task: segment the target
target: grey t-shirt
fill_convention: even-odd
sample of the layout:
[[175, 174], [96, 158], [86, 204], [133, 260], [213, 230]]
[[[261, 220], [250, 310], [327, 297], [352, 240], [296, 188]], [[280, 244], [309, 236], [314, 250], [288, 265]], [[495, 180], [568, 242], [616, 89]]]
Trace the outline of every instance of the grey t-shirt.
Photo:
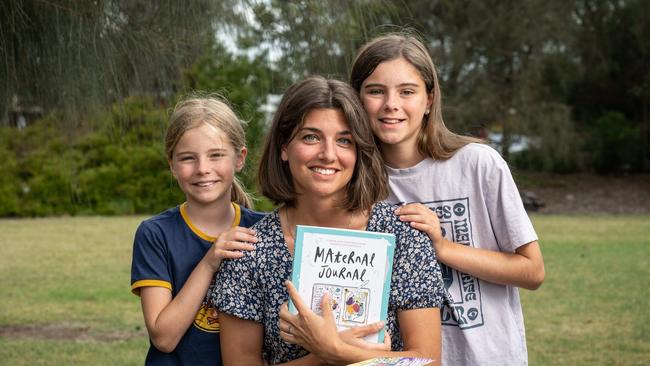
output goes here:
[[[506, 163], [496, 151], [487, 145], [473, 143], [462, 148], [451, 158], [445, 161], [438, 161], [427, 158], [411, 168], [401, 169], [388, 168], [391, 191], [388, 201], [398, 204], [403, 203], [420, 202], [435, 211], [439, 218], [444, 237], [457, 243], [496, 251], [513, 252], [520, 246], [536, 240], [537, 236], [527, 215], [510, 171]], [[517, 288], [487, 282], [449, 268], [441, 263], [444, 281], [454, 299], [452, 306], [443, 308], [442, 317], [442, 346], [443, 365], [527, 365], [527, 352], [523, 317]]]

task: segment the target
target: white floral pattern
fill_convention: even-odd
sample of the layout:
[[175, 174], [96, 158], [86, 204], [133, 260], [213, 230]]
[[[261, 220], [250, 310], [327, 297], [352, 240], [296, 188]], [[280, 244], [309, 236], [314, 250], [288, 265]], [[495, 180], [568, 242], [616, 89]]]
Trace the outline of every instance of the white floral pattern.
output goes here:
[[[217, 275], [215, 288], [207, 295], [214, 306], [221, 311], [241, 318], [258, 322], [264, 326], [264, 357], [272, 364], [290, 361], [306, 355], [307, 351], [298, 346], [285, 343], [279, 336], [279, 307], [289, 299], [284, 282], [291, 278], [292, 266], [292, 257], [288, 250], [282, 231], [278, 211], [275, 210], [253, 226], [257, 233], [259, 240], [254, 251], [246, 253], [243, 258], [225, 261]], [[424, 308], [439, 308], [446, 302], [451, 303], [451, 298], [443, 283], [441, 272], [430, 240], [425, 234], [410, 227], [408, 223], [401, 222], [394, 213], [396, 206], [382, 202], [374, 204], [367, 227], [368, 231], [393, 233], [396, 237], [397, 246], [395, 252], [388, 309], [387, 327], [390, 334], [394, 351], [403, 350], [403, 342], [398, 327], [396, 315], [398, 310]]]

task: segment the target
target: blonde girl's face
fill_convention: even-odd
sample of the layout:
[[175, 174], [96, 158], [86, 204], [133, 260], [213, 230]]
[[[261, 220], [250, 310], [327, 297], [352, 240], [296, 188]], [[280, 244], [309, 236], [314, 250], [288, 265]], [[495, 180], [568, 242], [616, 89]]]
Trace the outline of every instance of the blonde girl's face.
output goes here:
[[236, 151], [223, 131], [211, 125], [204, 123], [199, 126], [186, 131], [179, 140], [173, 151], [172, 159], [169, 163], [171, 170], [181, 189], [185, 193], [188, 204], [201, 205], [208, 205], [220, 202], [230, 202], [231, 196], [231, 187], [233, 183], [235, 173], [241, 171], [244, 165], [245, 157], [247, 152], [245, 148], [240, 151]]
[[426, 90], [425, 83], [417, 69], [405, 59], [401, 57], [380, 63], [374, 71], [361, 85], [360, 96], [370, 120], [374, 134], [379, 138], [384, 145], [400, 145], [412, 149], [417, 147], [417, 138], [426, 112], [432, 103], [432, 97]]
[[302, 126], [288, 144], [282, 147], [281, 154], [282, 160], [287, 162], [293, 178], [293, 183], [300, 200], [305, 198], [313, 200], [331, 199], [335, 201], [340, 201], [345, 197], [347, 185], [353, 176], [356, 159], [356, 146], [349, 126], [342, 111], [338, 109], [314, 109], [306, 115]]

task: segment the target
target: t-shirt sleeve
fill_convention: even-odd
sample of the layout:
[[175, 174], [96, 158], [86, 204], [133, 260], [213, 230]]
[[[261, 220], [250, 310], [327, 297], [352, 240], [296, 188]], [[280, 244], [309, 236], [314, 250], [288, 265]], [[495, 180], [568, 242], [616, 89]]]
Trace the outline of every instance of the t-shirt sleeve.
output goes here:
[[396, 253], [394, 259], [391, 292], [391, 297], [394, 308], [403, 310], [434, 307], [439, 308], [444, 304], [451, 302], [451, 297], [444, 285], [440, 268], [435, 255], [432, 244], [426, 234], [406, 226], [397, 237], [401, 248]]
[[163, 235], [156, 227], [156, 226], [146, 221], [141, 223], [136, 232], [134, 239], [131, 275], [131, 292], [139, 296], [141, 287], [150, 287], [148, 286], [163, 287], [172, 290], [171, 280], [166, 253], [166, 248]]
[[220, 311], [246, 320], [252, 320], [258, 322], [263, 322], [263, 299], [262, 290], [256, 274], [258, 270], [256, 264], [253, 252], [245, 252], [244, 257], [237, 259], [223, 261], [222, 266], [215, 276], [214, 284], [211, 288], [208, 294], [208, 302]]
[[518, 247], [538, 239], [537, 235], [526, 212], [517, 187], [507, 164], [495, 150], [492, 155], [492, 164], [485, 164], [485, 184], [483, 188], [486, 193], [486, 204], [493, 230], [500, 248], [504, 251], [515, 251]]

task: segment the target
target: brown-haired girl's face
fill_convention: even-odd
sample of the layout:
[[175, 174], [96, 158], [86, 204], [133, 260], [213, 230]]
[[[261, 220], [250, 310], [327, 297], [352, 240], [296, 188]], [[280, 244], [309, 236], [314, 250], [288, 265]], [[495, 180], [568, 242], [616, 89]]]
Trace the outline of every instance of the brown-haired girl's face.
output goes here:
[[186, 198], [189, 204], [207, 205], [222, 200], [230, 201], [230, 190], [233, 183], [235, 173], [242, 169], [247, 151], [243, 147], [242, 151], [236, 151], [223, 131], [204, 122], [199, 126], [184, 132], [173, 150], [172, 159], [169, 163], [171, 170]]
[[405, 145], [411, 148], [417, 147], [418, 134], [421, 128], [425, 114], [432, 104], [432, 97], [426, 90], [425, 83], [419, 72], [412, 64], [402, 57], [396, 59], [385, 61], [379, 64], [371, 75], [362, 82], [360, 96], [371, 123], [374, 134], [386, 145]]
[[331, 198], [341, 201], [346, 193], [346, 187], [353, 175], [356, 161], [356, 147], [348, 124], [342, 111], [338, 109], [314, 109], [306, 115], [302, 126], [296, 133], [294, 137], [287, 145], [282, 147], [281, 156], [282, 160], [288, 162], [296, 191], [300, 197], [321, 198]]

